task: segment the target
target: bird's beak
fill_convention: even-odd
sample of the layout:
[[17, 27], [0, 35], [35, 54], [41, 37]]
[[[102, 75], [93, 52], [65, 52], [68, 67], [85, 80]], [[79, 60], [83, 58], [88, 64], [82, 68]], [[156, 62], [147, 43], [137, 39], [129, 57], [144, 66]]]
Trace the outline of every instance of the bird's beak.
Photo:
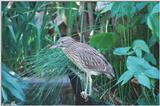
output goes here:
[[49, 48], [52, 49], [59, 48], [61, 46], [59, 45], [54, 45]]

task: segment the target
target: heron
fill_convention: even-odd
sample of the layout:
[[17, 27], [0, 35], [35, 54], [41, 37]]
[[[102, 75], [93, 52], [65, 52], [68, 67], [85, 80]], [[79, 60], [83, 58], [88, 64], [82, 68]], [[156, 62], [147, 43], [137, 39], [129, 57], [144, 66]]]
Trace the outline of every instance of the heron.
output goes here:
[[96, 76], [103, 73], [104, 74], [110, 79], [114, 78], [115, 76], [114, 71], [110, 63], [106, 60], [104, 56], [95, 49], [87, 44], [79, 42], [75, 40], [69, 36], [65, 36], [67, 37], [62, 37], [56, 42], [58, 43], [50, 47], [52, 49], [56, 48], [60, 48], [68, 58], [74, 64], [78, 67], [80, 71], [84, 72], [86, 74], [86, 78], [84, 78], [86, 82], [85, 86], [85, 90], [81, 92], [81, 96], [85, 99], [87, 99], [88, 96], [91, 96], [92, 92], [92, 80], [91, 76], [93, 75]]

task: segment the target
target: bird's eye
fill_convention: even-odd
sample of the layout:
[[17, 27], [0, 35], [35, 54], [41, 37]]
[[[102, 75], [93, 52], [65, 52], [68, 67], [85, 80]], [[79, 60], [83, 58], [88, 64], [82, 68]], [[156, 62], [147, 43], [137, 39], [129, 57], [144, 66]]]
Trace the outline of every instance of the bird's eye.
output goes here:
[[64, 43], [62, 40], [61, 43]]

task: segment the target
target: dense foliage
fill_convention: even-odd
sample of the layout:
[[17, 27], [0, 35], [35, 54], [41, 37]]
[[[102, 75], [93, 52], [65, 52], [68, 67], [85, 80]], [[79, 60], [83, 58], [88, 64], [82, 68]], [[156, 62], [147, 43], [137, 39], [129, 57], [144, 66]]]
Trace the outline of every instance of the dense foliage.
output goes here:
[[[13, 70], [22, 77], [32, 77], [31, 79], [44, 77], [47, 81], [41, 86], [33, 85], [33, 91], [32, 95], [33, 99], [38, 98], [38, 102], [34, 104], [42, 104], [49, 95], [50, 94], [54, 94], [55, 99], [51, 100], [51, 104], [60, 104], [61, 100], [57, 93], [56, 89], [60, 90], [63, 84], [59, 85], [60, 79], [67, 74], [70, 74], [70, 70], [80, 77], [79, 70], [64, 54], [61, 50], [51, 50], [49, 47], [55, 43], [58, 38], [64, 36], [64, 35], [71, 36], [78, 41], [86, 43], [95, 48], [104, 55], [114, 68], [116, 76], [114, 80], [110, 81], [103, 75], [93, 76], [94, 82], [93, 86], [95, 88], [93, 96], [94, 99], [105, 104], [137, 104], [141, 105], [148, 104], [158, 104], [159, 96], [159, 59], [160, 19], [160, 2], [50, 2], [29, 2], [25, 1], [21, 2], [2, 2], [2, 47], [2, 63], [6, 65], [2, 65], [2, 94], [3, 102], [16, 101], [9, 97], [15, 97], [23, 102], [25, 101], [30, 102], [24, 97], [28, 94], [24, 94], [22, 80], [19, 76], [13, 76], [8, 72], [9, 68]], [[47, 83], [53, 79], [58, 81], [48, 88]], [[6, 93], [8, 90], [10, 94]]]

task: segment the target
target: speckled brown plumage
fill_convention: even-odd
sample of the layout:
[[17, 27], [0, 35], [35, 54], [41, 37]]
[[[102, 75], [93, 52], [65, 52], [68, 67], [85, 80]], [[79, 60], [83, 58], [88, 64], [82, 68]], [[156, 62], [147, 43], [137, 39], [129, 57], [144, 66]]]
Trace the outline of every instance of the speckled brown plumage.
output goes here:
[[[104, 57], [104, 56], [97, 51], [97, 50], [86, 44], [82, 43], [76, 41], [70, 37], [63, 37], [59, 39], [57, 45], [55, 45], [52, 47], [50, 48], [62, 48], [63, 51], [66, 55], [81, 71], [85, 72], [87, 77], [86, 78], [86, 87], [84, 92], [82, 92], [82, 96], [83, 95], [85, 99], [88, 95], [91, 95], [92, 89], [91, 90], [92, 82], [91, 75], [97, 75], [103, 73], [110, 79], [111, 79], [115, 76], [112, 67]], [[89, 94], [87, 92], [88, 86], [88, 82], [89, 84]]]
[[111, 80], [114, 76], [114, 72], [111, 66], [104, 57], [104, 56], [100, 54], [100, 53], [93, 48], [86, 44], [85, 44], [78, 42], [75, 41], [73, 44], [63, 49], [64, 52], [71, 61], [76, 65], [83, 71], [87, 72], [92, 71], [98, 74], [102, 73], [106, 74]]

